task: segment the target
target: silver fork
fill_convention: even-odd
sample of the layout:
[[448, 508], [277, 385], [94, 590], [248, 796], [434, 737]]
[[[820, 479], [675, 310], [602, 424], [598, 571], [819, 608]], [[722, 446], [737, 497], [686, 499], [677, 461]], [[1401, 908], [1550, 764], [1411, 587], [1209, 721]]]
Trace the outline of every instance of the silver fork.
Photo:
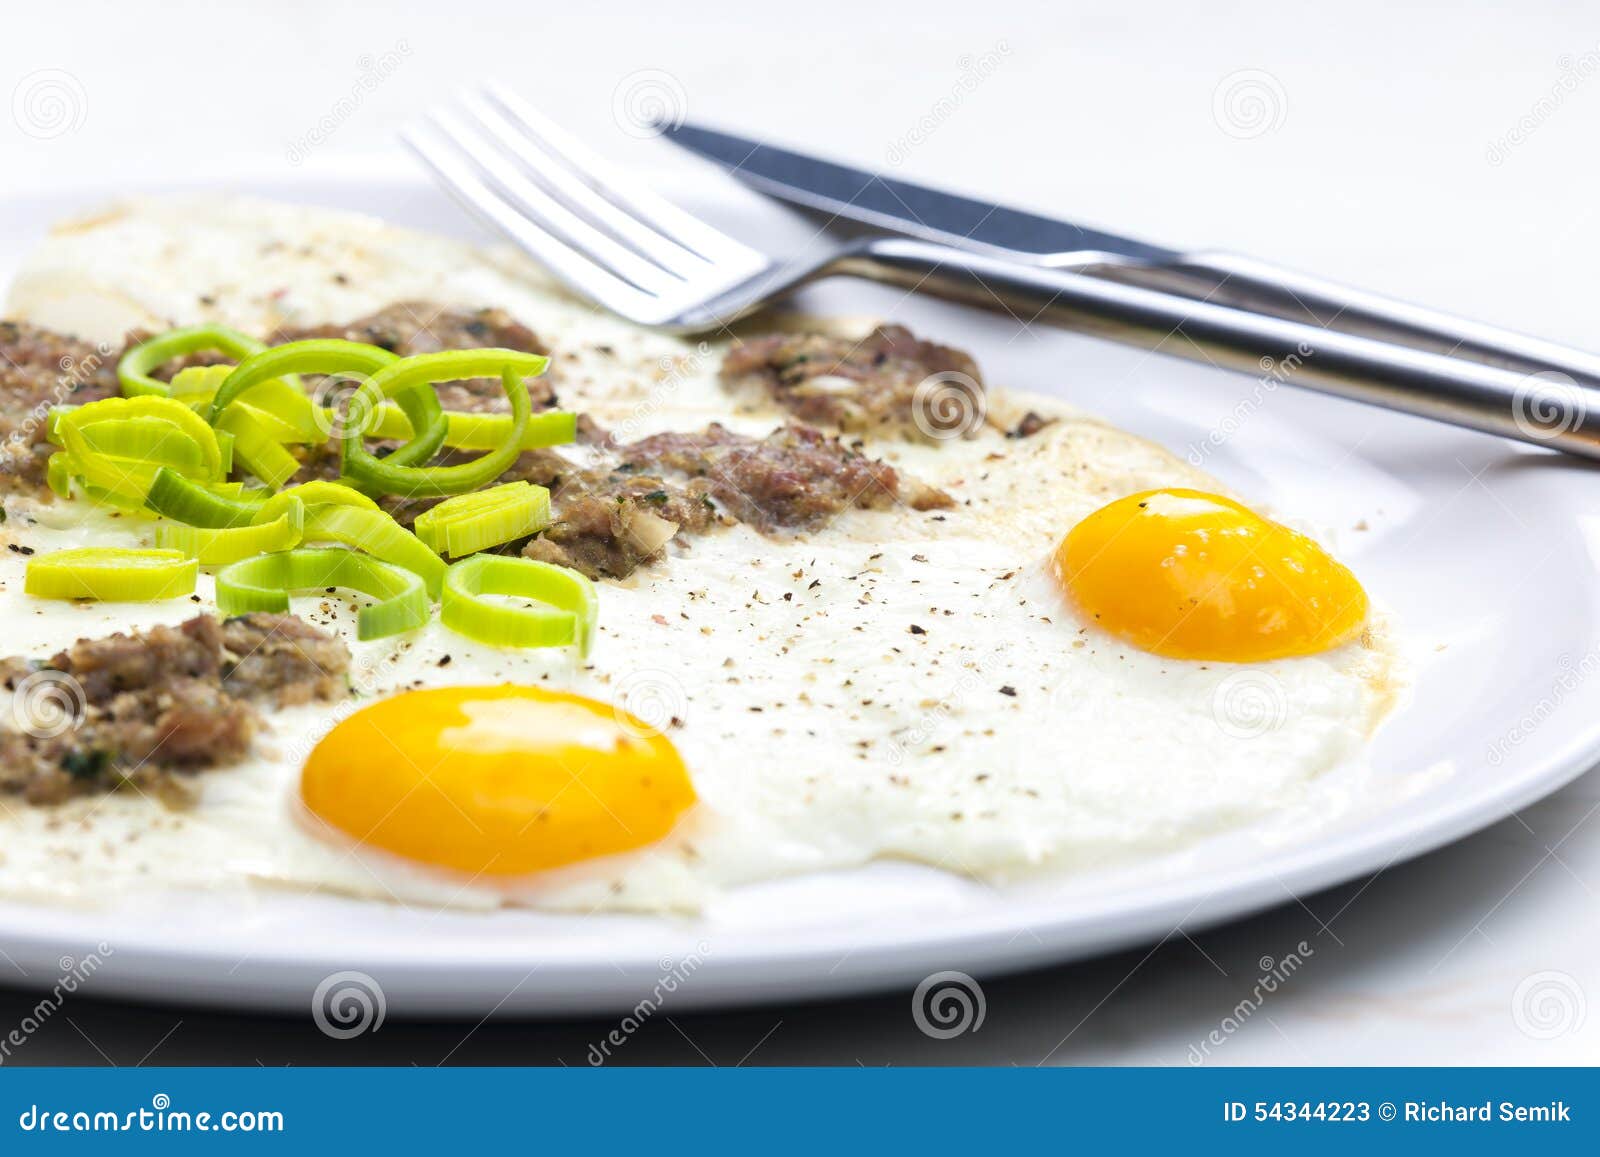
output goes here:
[[819, 256], [799, 262], [781, 262], [716, 230], [594, 154], [508, 89], [490, 84], [463, 97], [460, 113], [438, 112], [424, 128], [402, 134], [406, 143], [465, 208], [499, 230], [574, 291], [633, 323], [672, 332], [695, 333], [721, 329], [824, 276], [853, 275], [1007, 312], [1027, 324], [1040, 319], [1127, 343], [1295, 385], [1600, 460], [1600, 392], [1556, 370], [1519, 372], [1223, 305], [910, 239], [872, 236], [828, 245]]

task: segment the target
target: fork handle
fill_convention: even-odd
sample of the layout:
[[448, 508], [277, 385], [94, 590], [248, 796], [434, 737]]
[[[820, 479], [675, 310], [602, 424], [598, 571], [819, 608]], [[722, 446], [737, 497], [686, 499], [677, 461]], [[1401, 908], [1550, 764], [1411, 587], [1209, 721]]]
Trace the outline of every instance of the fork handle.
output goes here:
[[1556, 343], [1414, 304], [1238, 254], [1208, 251], [1183, 254], [1171, 263], [1131, 263], [1094, 269], [1094, 277], [1203, 299], [1211, 303], [1301, 321], [1339, 331], [1522, 372], [1557, 370], [1589, 385], [1600, 386], [1600, 356]]
[[1023, 319], [1046, 318], [1073, 329], [1155, 351], [1188, 358], [1391, 409], [1600, 461], [1600, 391], [1577, 383], [1562, 373], [1517, 371], [1376, 340], [1372, 338], [1057, 269], [1020, 265], [980, 254], [909, 239], [874, 238], [851, 248], [817, 272], [862, 276], [992, 309], [1003, 308]]

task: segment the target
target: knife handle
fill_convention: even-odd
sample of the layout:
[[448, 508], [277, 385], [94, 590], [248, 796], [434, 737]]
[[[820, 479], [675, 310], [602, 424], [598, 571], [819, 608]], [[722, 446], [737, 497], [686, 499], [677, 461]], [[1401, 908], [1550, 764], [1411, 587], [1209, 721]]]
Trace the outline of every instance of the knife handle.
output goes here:
[[[1181, 356], [1289, 384], [1590, 458], [1600, 460], [1600, 391], [1548, 370], [1545, 359], [1524, 363], [1534, 369], [1509, 369], [1288, 319], [1063, 270], [1021, 265], [985, 255], [909, 239], [875, 238], [854, 245], [816, 273], [858, 275], [992, 309], [1003, 308], [1022, 318], [1044, 317], [1070, 328], [1163, 353]], [[1580, 366], [1589, 355], [1561, 350], [1565, 364]]]
[[1237, 254], [1199, 251], [1166, 263], [1108, 265], [1095, 269], [1092, 275], [1117, 282], [1179, 294], [1251, 312], [1264, 313], [1374, 339], [1523, 372], [1555, 370], [1590, 385], [1600, 386], [1600, 356], [1545, 340], [1395, 299]]

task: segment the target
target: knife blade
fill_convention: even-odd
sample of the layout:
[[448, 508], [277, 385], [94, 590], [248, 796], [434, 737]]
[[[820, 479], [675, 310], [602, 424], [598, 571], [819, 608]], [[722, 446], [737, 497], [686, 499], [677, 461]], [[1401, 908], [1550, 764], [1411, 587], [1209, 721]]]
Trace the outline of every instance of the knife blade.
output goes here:
[[1176, 251], [1142, 241], [850, 167], [691, 123], [663, 122], [658, 126], [666, 140], [723, 168], [733, 176], [763, 193], [806, 208], [958, 248], [997, 251], [1032, 262], [1067, 264], [1093, 253], [1136, 262], [1167, 263], [1178, 257]]

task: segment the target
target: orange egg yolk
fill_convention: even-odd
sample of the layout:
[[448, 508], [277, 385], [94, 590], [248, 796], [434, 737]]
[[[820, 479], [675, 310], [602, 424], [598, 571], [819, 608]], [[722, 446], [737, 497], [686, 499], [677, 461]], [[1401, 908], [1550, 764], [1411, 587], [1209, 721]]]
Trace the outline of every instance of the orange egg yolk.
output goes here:
[[1055, 554], [1056, 574], [1072, 602], [1098, 626], [1144, 650], [1173, 658], [1245, 662], [1314, 654], [1343, 644], [1360, 635], [1368, 616], [1368, 597], [1353, 575], [1311, 539], [1223, 497], [1187, 488], [1141, 492], [1112, 502], [1078, 523], [1064, 538]]
[[355, 840], [416, 861], [476, 875], [521, 875], [640, 847], [664, 837], [697, 798], [682, 760], [668, 740], [622, 710], [577, 695], [528, 687], [502, 685], [415, 690], [377, 702], [342, 721], [314, 748], [302, 771], [301, 796], [310, 813]]

